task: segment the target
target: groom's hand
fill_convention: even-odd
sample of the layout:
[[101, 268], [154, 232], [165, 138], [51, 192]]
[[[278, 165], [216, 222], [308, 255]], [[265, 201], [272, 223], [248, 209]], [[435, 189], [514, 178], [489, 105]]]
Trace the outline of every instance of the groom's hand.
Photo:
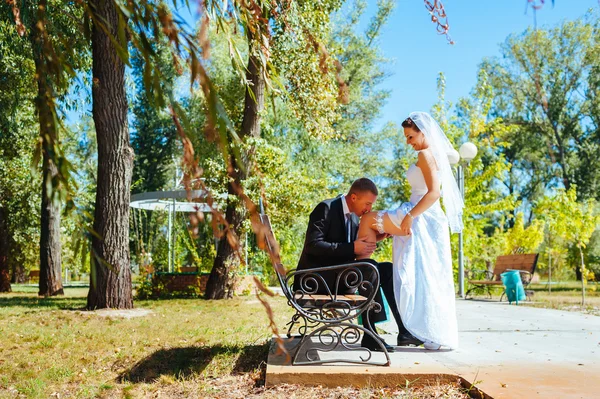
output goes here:
[[366, 239], [360, 239], [355, 241], [354, 242], [354, 252], [357, 258], [357, 259], [370, 257], [373, 252], [375, 251], [376, 247], [376, 243], [372, 242], [366, 241]]

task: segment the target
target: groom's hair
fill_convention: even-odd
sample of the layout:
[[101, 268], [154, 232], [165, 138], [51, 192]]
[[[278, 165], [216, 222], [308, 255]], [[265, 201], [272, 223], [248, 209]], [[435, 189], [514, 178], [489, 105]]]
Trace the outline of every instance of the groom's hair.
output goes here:
[[378, 194], [378, 190], [374, 182], [367, 178], [359, 178], [353, 182], [348, 194], [358, 194], [363, 193], [368, 191], [372, 193], [377, 196]]

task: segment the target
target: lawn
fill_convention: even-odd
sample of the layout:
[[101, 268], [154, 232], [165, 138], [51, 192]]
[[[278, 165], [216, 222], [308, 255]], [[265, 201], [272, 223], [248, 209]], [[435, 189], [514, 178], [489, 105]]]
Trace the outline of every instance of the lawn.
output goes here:
[[[586, 299], [584, 307], [581, 304], [581, 282], [570, 281], [551, 285], [551, 292], [548, 292], [548, 284], [532, 284], [526, 288], [535, 292], [531, 301], [519, 302], [522, 304], [529, 306], [582, 312], [588, 314], [600, 316], [600, 284], [596, 282], [588, 282], [586, 289]], [[493, 288], [493, 300], [498, 300], [503, 291], [503, 287]], [[482, 293], [477, 294], [473, 297], [479, 299], [489, 298]]]
[[[151, 310], [147, 316], [129, 318], [100, 316], [99, 312], [84, 312], [86, 288], [67, 288], [65, 298], [38, 299], [33, 288], [13, 287], [21, 292], [0, 295], [0, 397], [56, 398], [77, 397], [127, 398], [148, 397], [173, 398], [189, 397], [234, 398], [406, 398], [465, 398], [465, 393], [453, 386], [439, 386], [417, 389], [409, 387], [392, 387], [384, 389], [326, 388], [306, 388], [295, 386], [264, 388], [264, 373], [269, 333], [265, 310], [255, 296], [250, 296], [224, 301], [210, 301], [198, 299], [151, 301], [136, 301], [136, 308]], [[283, 297], [270, 300], [279, 325], [281, 329], [292, 314]]]

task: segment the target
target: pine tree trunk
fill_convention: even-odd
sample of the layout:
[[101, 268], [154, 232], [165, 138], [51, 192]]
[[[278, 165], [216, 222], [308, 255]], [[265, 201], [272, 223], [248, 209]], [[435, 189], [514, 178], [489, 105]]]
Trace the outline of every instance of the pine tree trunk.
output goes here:
[[[133, 152], [129, 144], [129, 134], [127, 122], [127, 103], [125, 91], [125, 67], [109, 37], [100, 27], [94, 24], [92, 32], [93, 70], [93, 117], [97, 136], [98, 154], [98, 173], [94, 223], [93, 229], [99, 237], [94, 236], [92, 243], [92, 253], [90, 287], [87, 302], [87, 309], [112, 308], [133, 308], [133, 304], [129, 246], [129, 216], [130, 188], [133, 164]], [[120, 39], [117, 33], [118, 15], [114, 3], [110, 0], [98, 0], [90, 2], [98, 20], [103, 22], [116, 41]]]
[[[265, 84], [263, 67], [253, 48], [252, 36], [248, 38], [251, 45], [247, 71], [247, 79], [249, 83], [246, 89], [245, 105], [240, 138], [253, 137], [260, 137], [260, 114], [264, 107]], [[217, 255], [207, 283], [205, 295], [206, 299], [219, 299], [230, 298], [233, 294], [233, 275], [232, 270], [238, 263], [234, 250], [225, 236], [219, 240]], [[228, 201], [226, 212], [226, 219], [230, 226], [240, 238], [240, 230], [243, 219], [243, 215], [234, 202]], [[239, 187], [241, 181], [247, 177], [247, 167], [245, 174], [236, 167], [236, 161], [232, 157], [231, 161], [236, 176], [232, 176]], [[233, 187], [230, 183], [228, 189], [228, 194], [235, 194]]]
[[6, 221], [6, 212], [5, 208], [0, 206], [0, 292], [11, 292], [11, 288], [8, 258], [9, 252], [9, 239], [7, 226]]
[[33, 49], [38, 89], [36, 104], [39, 119], [40, 131], [40, 136], [42, 140], [43, 166], [41, 214], [40, 257], [39, 295], [44, 297], [64, 294], [61, 277], [60, 207], [60, 203], [48, 188], [52, 186], [52, 181], [57, 177], [58, 172], [53, 155], [58, 141], [58, 135], [53, 108], [53, 89], [49, 77], [49, 69], [43, 51], [45, 43], [46, 0], [40, 0], [38, 7], [37, 23], [32, 30], [33, 38]]

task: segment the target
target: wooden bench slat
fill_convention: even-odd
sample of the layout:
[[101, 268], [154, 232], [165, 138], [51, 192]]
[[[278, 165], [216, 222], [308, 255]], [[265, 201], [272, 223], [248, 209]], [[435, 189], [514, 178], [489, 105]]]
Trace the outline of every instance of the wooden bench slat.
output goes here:
[[495, 269], [517, 269], [528, 270], [533, 268], [534, 264], [534, 263], [506, 263], [502, 264], [496, 264]]
[[356, 301], [366, 301], [368, 298], [361, 295], [345, 295], [349, 300]]
[[502, 283], [501, 281], [483, 280], [470, 280], [468, 281], [470, 284], [479, 285], [502, 285]]
[[[324, 294], [317, 294], [307, 295], [295, 294], [295, 298], [298, 304], [302, 306], [309, 304], [316, 305], [320, 305], [328, 303], [334, 304], [334, 298], [328, 295]], [[337, 295], [335, 301], [340, 302], [346, 302], [350, 304], [359, 304], [367, 301], [369, 298], [360, 295], [347, 294], [349, 295]], [[332, 308], [336, 308], [334, 305]], [[341, 305], [340, 308], [344, 308]]]
[[496, 265], [513, 264], [529, 265], [533, 265], [534, 264], [536, 260], [536, 256], [527, 256], [523, 257], [518, 255], [514, 255], [514, 259], [511, 255], [510, 257], [504, 256], [498, 257], [496, 261]]

